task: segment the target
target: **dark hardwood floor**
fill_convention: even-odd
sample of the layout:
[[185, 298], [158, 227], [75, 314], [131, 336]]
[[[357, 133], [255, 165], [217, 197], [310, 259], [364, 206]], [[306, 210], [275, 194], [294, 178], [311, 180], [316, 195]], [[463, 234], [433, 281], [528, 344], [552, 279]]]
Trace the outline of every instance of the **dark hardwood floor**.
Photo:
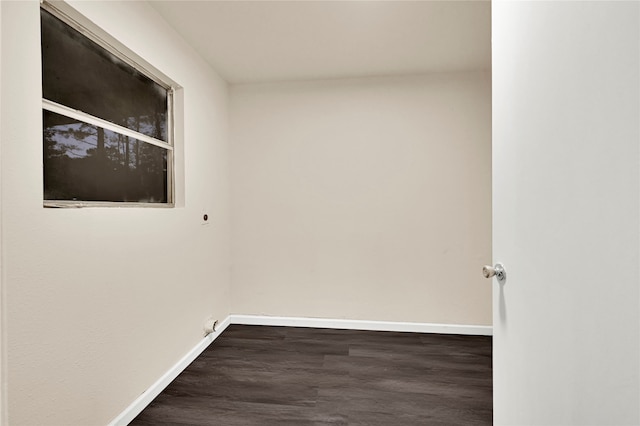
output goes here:
[[232, 325], [177, 378], [133, 421], [130, 425], [217, 425], [221, 426], [284, 425], [304, 426], [309, 425], [490, 425], [492, 421], [492, 392], [491, 337], [279, 327]]

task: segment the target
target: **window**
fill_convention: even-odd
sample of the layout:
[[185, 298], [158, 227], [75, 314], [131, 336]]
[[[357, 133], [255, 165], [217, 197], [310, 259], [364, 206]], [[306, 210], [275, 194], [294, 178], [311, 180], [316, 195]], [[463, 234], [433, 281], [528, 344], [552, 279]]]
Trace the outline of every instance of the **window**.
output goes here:
[[66, 22], [44, 5], [41, 11], [41, 36], [42, 50], [44, 206], [134, 205], [171, 206], [173, 202], [172, 88], [145, 71], [142, 67], [129, 60], [73, 22]]

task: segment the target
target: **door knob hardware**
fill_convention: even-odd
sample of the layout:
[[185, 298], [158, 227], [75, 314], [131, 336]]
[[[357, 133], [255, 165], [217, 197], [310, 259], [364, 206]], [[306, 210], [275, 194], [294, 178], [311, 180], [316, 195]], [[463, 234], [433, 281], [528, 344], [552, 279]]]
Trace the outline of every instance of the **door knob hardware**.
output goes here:
[[496, 277], [498, 281], [502, 284], [506, 281], [506, 272], [503, 265], [501, 263], [497, 263], [494, 267], [487, 265], [484, 266], [482, 270], [483, 276], [486, 278], [490, 278], [494, 276]]

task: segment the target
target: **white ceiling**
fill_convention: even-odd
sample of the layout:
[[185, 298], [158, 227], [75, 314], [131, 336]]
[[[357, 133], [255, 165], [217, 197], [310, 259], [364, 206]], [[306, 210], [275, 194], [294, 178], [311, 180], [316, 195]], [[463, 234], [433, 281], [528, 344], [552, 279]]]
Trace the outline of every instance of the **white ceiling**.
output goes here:
[[373, 76], [449, 71], [490, 69], [490, 1], [384, 1], [150, 1], [153, 7], [230, 83], [244, 83], [291, 80]]

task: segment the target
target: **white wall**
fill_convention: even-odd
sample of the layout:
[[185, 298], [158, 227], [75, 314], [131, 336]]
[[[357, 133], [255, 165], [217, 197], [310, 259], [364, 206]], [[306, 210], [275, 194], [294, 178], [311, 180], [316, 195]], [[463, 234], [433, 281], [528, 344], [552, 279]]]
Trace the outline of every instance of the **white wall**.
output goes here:
[[[2, 2], [1, 138], [2, 148], [2, 229], [3, 283], [6, 293], [9, 422], [13, 425], [76, 425], [105, 424], [117, 415], [201, 339], [203, 322], [211, 313], [223, 320], [229, 313], [230, 256], [229, 251], [229, 201], [226, 84], [176, 36], [152, 8], [142, 2], [70, 2], [76, 9], [184, 87], [183, 192], [184, 206], [172, 209], [100, 208], [74, 209], [46, 209], [42, 207], [42, 158], [39, 17], [39, 1]], [[208, 212], [211, 224], [204, 226], [200, 224], [203, 211]]]
[[489, 71], [417, 76], [238, 86], [231, 86], [232, 184], [232, 237], [233, 271], [232, 303], [234, 313], [479, 325], [491, 325], [491, 288], [481, 277], [480, 268], [491, 259], [491, 92]]
[[[6, 392], [5, 388], [6, 384], [6, 357], [5, 350], [6, 346], [5, 341], [5, 322], [4, 317], [5, 311], [4, 304], [5, 300], [4, 291], [3, 247], [2, 230], [2, 199], [1, 195], [2, 181], [2, 161], [0, 160], [0, 425], [4, 425], [7, 423], [6, 396]], [[0, 52], [3, 50], [2, 45], [2, 8], [0, 5]], [[0, 53], [0, 82], [2, 81], [2, 56]], [[0, 135], [2, 135], [2, 121], [0, 118]], [[0, 159], [2, 158], [2, 145], [0, 142]], [[2, 98], [2, 86], [0, 83], [0, 99]]]
[[504, 287], [494, 286], [494, 422], [498, 425], [640, 425], [640, 143], [640, 2], [530, 2], [496, 1], [492, 2], [493, 48], [494, 260], [505, 263], [508, 278]]

